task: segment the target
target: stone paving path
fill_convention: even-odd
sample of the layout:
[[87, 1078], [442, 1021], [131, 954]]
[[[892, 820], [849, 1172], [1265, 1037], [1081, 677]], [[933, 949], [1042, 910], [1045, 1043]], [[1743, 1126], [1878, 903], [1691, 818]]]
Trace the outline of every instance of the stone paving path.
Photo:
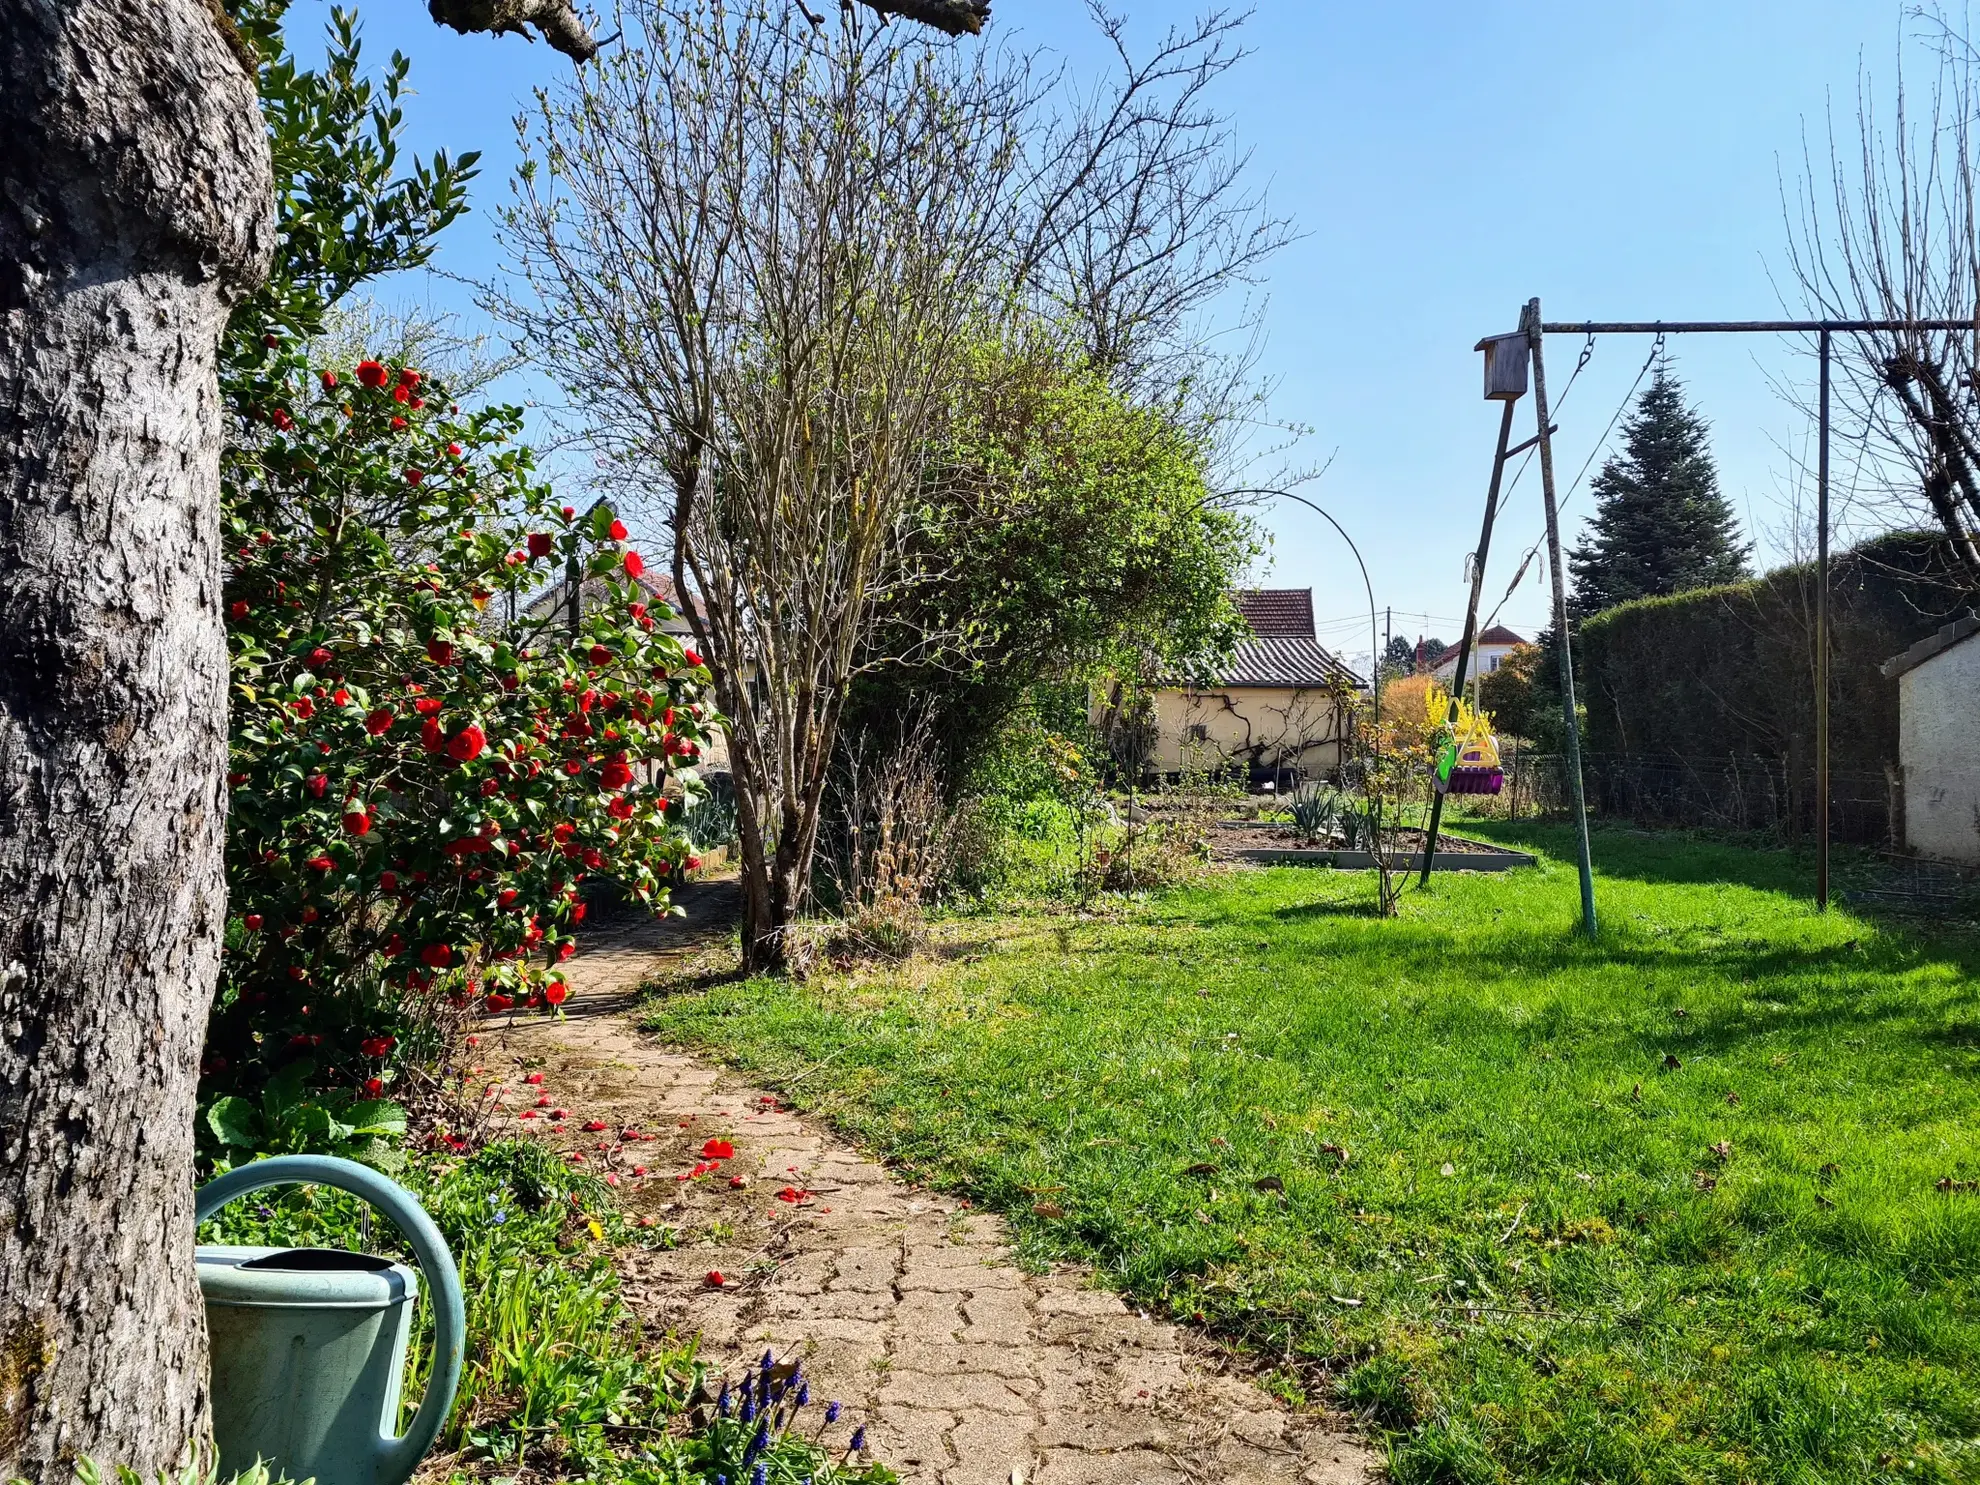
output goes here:
[[[702, 1336], [702, 1355], [735, 1378], [766, 1349], [803, 1361], [816, 1396], [842, 1399], [846, 1412], [827, 1442], [864, 1423], [868, 1453], [917, 1485], [1360, 1485], [1379, 1476], [1377, 1457], [1332, 1417], [1288, 1410], [1191, 1333], [1134, 1311], [1073, 1266], [1036, 1276], [1016, 1267], [1002, 1220], [910, 1186], [759, 1090], [641, 1035], [631, 1021], [626, 991], [687, 946], [721, 906], [702, 900], [685, 928], [650, 925], [597, 939], [573, 965], [578, 1016], [519, 1025], [488, 1050], [492, 1072], [506, 1052], [519, 1075], [535, 1070], [563, 1119], [530, 1121], [546, 1137], [615, 1172], [632, 1209], [680, 1230], [682, 1247], [621, 1252], [627, 1296], [644, 1320]], [[729, 1140], [735, 1156], [689, 1179], [707, 1140]]]

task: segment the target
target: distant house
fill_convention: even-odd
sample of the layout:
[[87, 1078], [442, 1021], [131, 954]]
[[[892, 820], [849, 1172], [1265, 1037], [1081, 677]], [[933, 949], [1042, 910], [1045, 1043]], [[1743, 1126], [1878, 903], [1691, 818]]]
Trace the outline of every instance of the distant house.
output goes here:
[[1311, 588], [1240, 591], [1232, 596], [1251, 633], [1207, 682], [1157, 689], [1150, 701], [1145, 771], [1166, 776], [1240, 768], [1254, 784], [1271, 781], [1282, 787], [1302, 779], [1330, 775], [1340, 768], [1351, 722], [1345, 701], [1365, 684], [1316, 641]]
[[[674, 611], [674, 617], [657, 621], [658, 630], [678, 638], [685, 647], [695, 649], [697, 644], [687, 619], [680, 614], [672, 576], [650, 570], [633, 581], [649, 605], [664, 604]], [[569, 589], [565, 583], [557, 582], [523, 607], [522, 618], [556, 631], [569, 623]], [[729, 769], [726, 736], [718, 727], [703, 744], [700, 767], [704, 776]], [[579, 585], [579, 613], [591, 613], [610, 599], [605, 577], [594, 576], [585, 578]]]
[[1968, 616], [1946, 626], [1882, 665], [1882, 674], [1899, 682], [1899, 755], [1903, 781], [1905, 842], [1912, 851], [1931, 858], [1980, 866], [1980, 723], [1980, 619]]
[[[1528, 642], [1506, 626], [1494, 625], [1483, 631], [1474, 642], [1472, 663], [1467, 666], [1467, 687], [1471, 680], [1492, 674], [1516, 648]], [[1432, 675], [1447, 686], [1454, 680], [1459, 653], [1459, 647], [1454, 644], [1432, 668]]]
[[[680, 613], [671, 576], [649, 570], [633, 582], [643, 593], [648, 604], [665, 604], [675, 611], [675, 617], [659, 622], [660, 631], [677, 636], [692, 648], [691, 626]], [[564, 582], [558, 581], [523, 607], [523, 616], [532, 621], [557, 620], [568, 622], [569, 590]], [[606, 602], [609, 595], [605, 577], [592, 575], [581, 582], [579, 592], [580, 612], [589, 614]]]

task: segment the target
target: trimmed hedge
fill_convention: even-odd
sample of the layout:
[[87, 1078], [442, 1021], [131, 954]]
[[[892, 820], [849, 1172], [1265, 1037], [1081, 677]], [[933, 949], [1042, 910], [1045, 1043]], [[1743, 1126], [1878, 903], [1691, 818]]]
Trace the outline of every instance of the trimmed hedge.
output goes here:
[[[1586, 619], [1580, 628], [1577, 679], [1582, 682], [1588, 747], [1593, 753], [1642, 758], [1759, 758], [1781, 763], [1787, 779], [1813, 781], [1815, 568], [1806, 564], [1786, 567], [1749, 582], [1622, 604]], [[1941, 537], [1902, 532], [1864, 544], [1832, 560], [1832, 769], [1880, 770], [1897, 762], [1897, 686], [1878, 672], [1880, 664], [1970, 606], [1975, 595], [1959, 586]]]

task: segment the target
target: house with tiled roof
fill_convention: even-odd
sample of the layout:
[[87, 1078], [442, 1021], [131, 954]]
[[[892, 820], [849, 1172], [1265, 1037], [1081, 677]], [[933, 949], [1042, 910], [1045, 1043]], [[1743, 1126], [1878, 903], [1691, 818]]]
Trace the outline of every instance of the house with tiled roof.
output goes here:
[[1150, 701], [1147, 771], [1165, 776], [1239, 770], [1253, 786], [1269, 782], [1282, 789], [1303, 779], [1332, 776], [1343, 762], [1351, 724], [1349, 701], [1365, 683], [1317, 641], [1311, 588], [1246, 590], [1231, 595], [1250, 632], [1209, 678], [1156, 690]]
[[[1503, 625], [1494, 625], [1485, 629], [1474, 642], [1472, 662], [1467, 666], [1467, 695], [1470, 681], [1494, 673], [1510, 654], [1529, 641]], [[1432, 675], [1446, 686], [1453, 681], [1459, 653], [1459, 646], [1453, 645], [1438, 661], [1432, 669]]]

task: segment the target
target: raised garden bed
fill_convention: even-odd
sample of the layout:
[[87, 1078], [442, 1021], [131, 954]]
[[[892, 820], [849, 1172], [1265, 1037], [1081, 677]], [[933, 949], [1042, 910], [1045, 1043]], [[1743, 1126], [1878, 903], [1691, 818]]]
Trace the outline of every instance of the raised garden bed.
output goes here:
[[[1271, 822], [1221, 821], [1213, 851], [1218, 858], [1264, 865], [1299, 865], [1346, 870], [1369, 870], [1376, 865], [1369, 851], [1341, 846], [1303, 846], [1285, 825]], [[1536, 858], [1529, 854], [1441, 832], [1431, 871], [1502, 871], [1535, 864]], [[1422, 833], [1418, 831], [1397, 832], [1397, 848], [1410, 848], [1407, 857], [1397, 857], [1397, 869], [1419, 871], [1422, 864]]]

